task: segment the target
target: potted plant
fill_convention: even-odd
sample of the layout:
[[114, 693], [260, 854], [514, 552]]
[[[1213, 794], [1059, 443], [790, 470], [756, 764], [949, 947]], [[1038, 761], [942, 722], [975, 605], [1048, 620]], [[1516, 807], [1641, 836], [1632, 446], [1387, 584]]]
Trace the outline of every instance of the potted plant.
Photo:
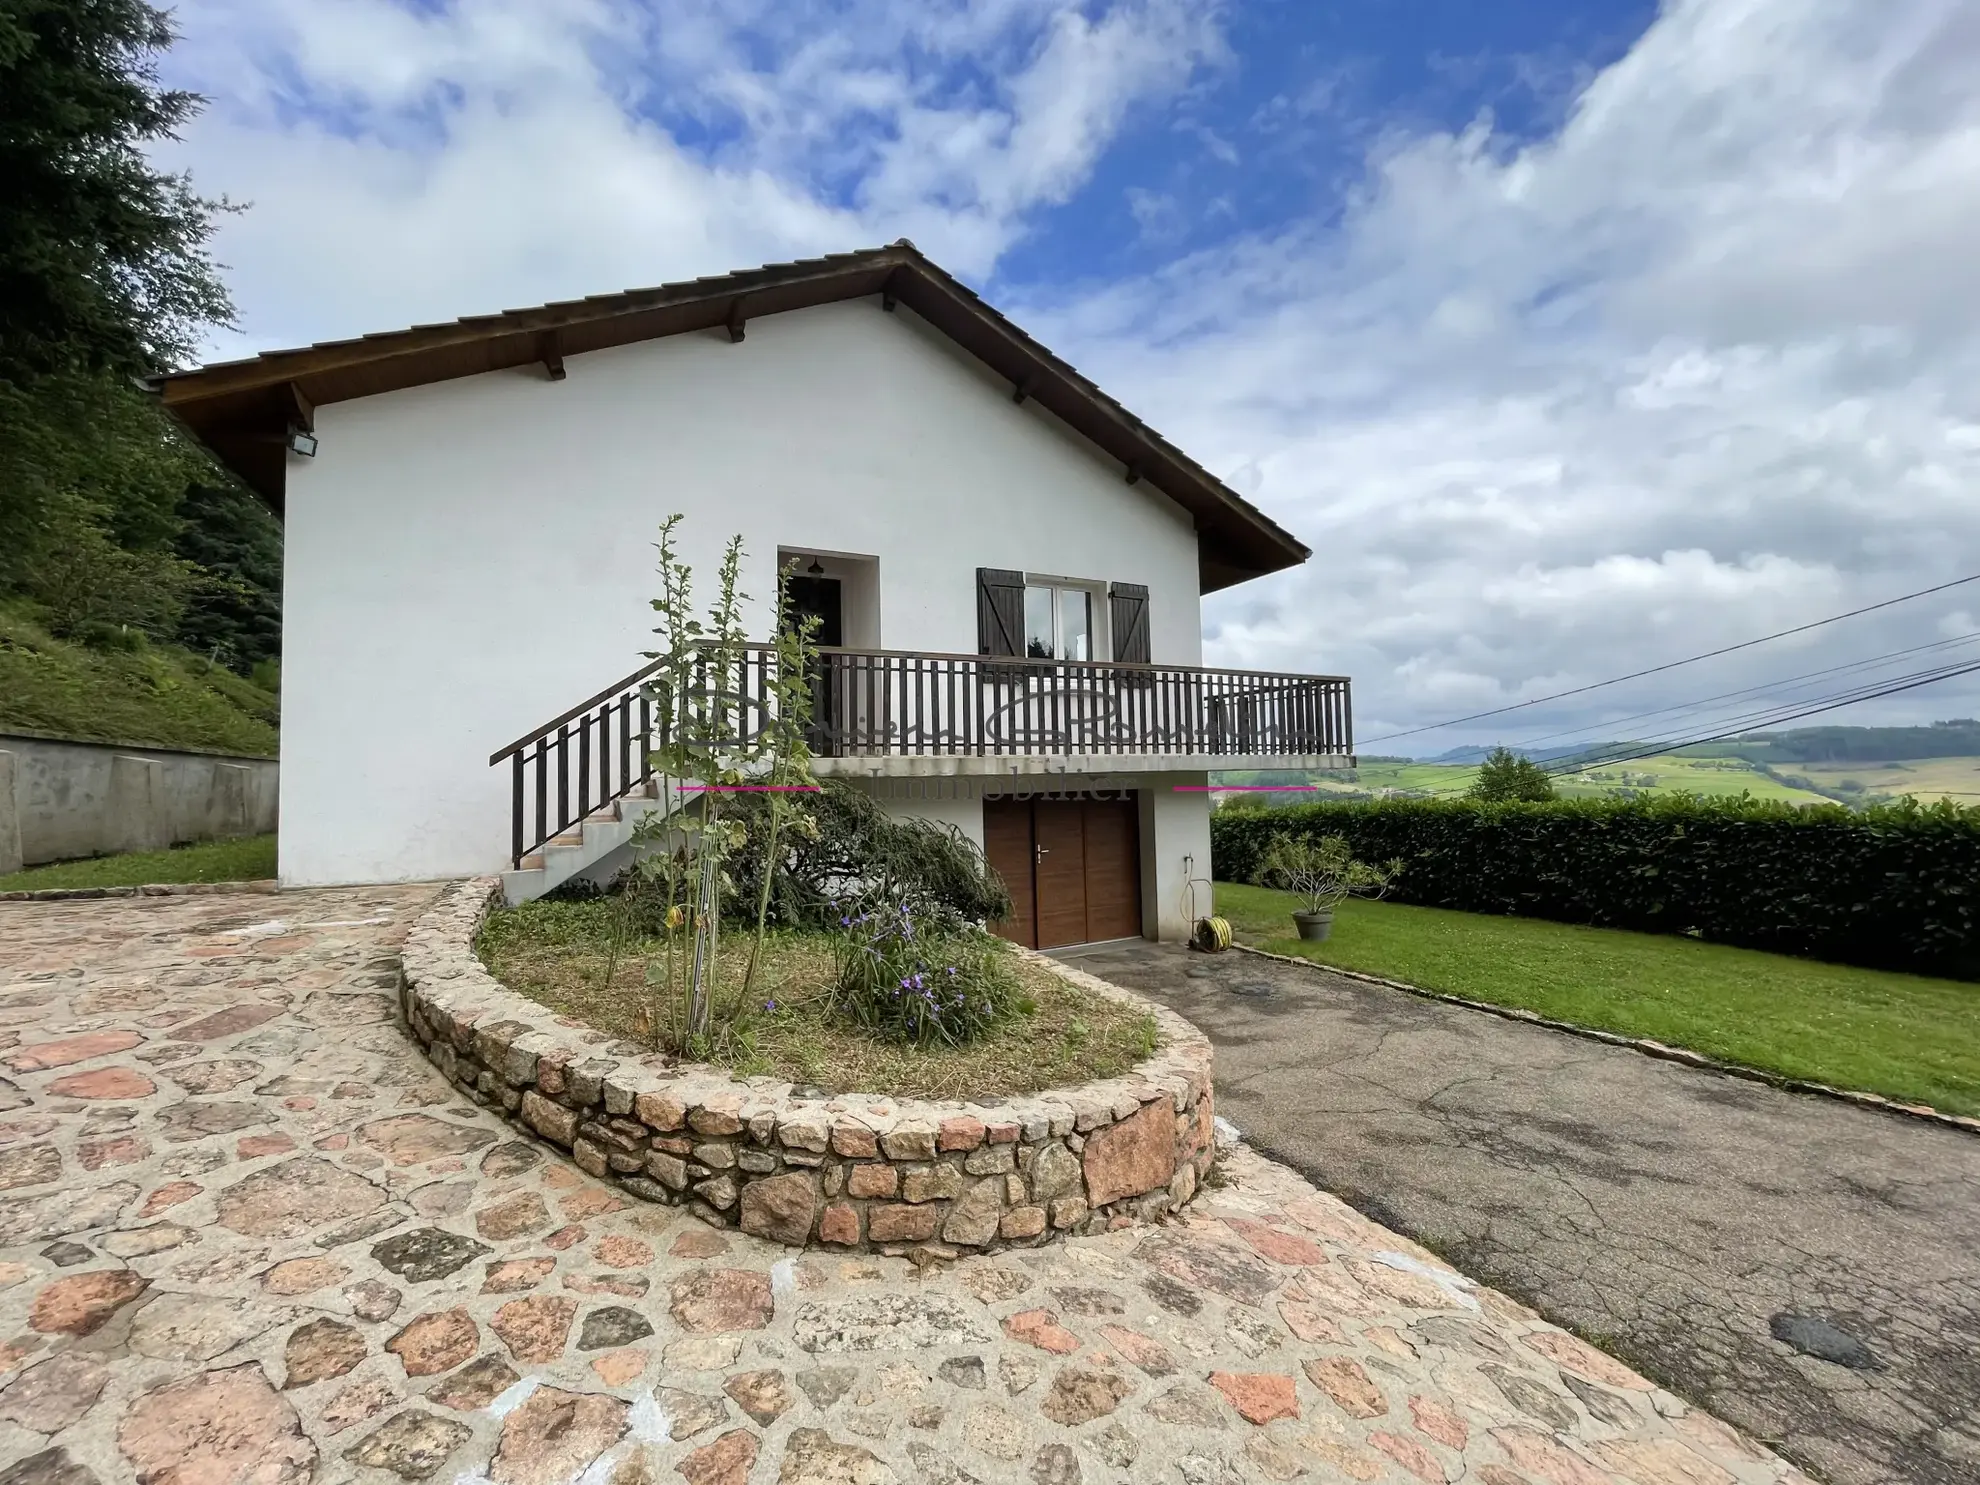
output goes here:
[[1336, 906], [1349, 895], [1378, 899], [1405, 865], [1400, 859], [1378, 867], [1355, 859], [1345, 838], [1334, 834], [1316, 839], [1279, 835], [1270, 843], [1254, 876], [1259, 885], [1279, 885], [1306, 898], [1307, 907], [1292, 914], [1301, 940], [1318, 941], [1330, 937]]

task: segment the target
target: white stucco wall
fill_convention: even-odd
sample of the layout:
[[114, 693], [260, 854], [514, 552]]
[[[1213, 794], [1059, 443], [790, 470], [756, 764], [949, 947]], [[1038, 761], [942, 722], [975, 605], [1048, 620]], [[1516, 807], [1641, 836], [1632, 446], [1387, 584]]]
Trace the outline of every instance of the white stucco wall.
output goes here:
[[816, 548], [877, 559], [882, 647], [975, 653], [975, 569], [983, 565], [1150, 586], [1152, 658], [1175, 664], [1201, 660], [1196, 541], [1186, 515], [1036, 407], [1013, 405], [1008, 388], [903, 309], [888, 315], [871, 299], [753, 320], [739, 345], [717, 330], [569, 358], [562, 383], [528, 367], [318, 408], [316, 458], [289, 458], [286, 527], [281, 876], [289, 884], [419, 879], [494, 870], [506, 862], [510, 782], [487, 755], [637, 667], [650, 629], [654, 528], [669, 511], [686, 512], [681, 544], [707, 597], [723, 540], [740, 531], [750, 552], [751, 632], [765, 631], [777, 548]]

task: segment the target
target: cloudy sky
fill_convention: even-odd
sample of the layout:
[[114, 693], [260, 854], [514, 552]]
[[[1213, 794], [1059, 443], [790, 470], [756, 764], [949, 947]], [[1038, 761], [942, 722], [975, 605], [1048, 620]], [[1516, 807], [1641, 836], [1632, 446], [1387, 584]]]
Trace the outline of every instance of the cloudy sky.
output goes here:
[[[1353, 674], [1362, 751], [1432, 753], [1457, 743], [1703, 733], [1722, 720], [1980, 656], [1980, 583], [1710, 662], [1455, 728], [1413, 729], [1571, 688], [1980, 572], [1980, 6], [1962, 0], [887, 0], [182, 0], [168, 76], [212, 100], [170, 159], [206, 191], [253, 203], [218, 240], [241, 315], [217, 356], [657, 282], [909, 236], [1258, 503], [1315, 549], [1306, 568], [1213, 598], [1205, 616], [1214, 661]], [[1980, 714], [1979, 673], [1818, 719], [1905, 722]]]

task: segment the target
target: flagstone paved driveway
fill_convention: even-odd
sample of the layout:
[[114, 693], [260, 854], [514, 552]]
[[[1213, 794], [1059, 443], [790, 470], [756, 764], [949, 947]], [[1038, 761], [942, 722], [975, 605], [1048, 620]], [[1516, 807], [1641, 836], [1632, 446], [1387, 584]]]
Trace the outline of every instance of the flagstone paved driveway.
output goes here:
[[1187, 1220], [916, 1272], [903, 1260], [798, 1254], [626, 1199], [460, 1098], [410, 1048], [397, 1021], [395, 948], [430, 887], [0, 905], [0, 1485], [297, 1485], [310, 1480], [716, 1485], [1019, 1482], [1481, 1481], [1485, 1485], [1757, 1485], [1803, 1477], [1721, 1425], [1241, 1147]]
[[1835, 1485], [1972, 1485], [1980, 1480], [1980, 1139], [1969, 1133], [1725, 1076], [1296, 965], [1236, 953], [1214, 958], [1151, 944], [1078, 958], [1079, 967], [1157, 998], [1201, 1026], [1216, 1046], [1218, 1110], [1263, 1149], [1586, 1335], [1597, 1338]]

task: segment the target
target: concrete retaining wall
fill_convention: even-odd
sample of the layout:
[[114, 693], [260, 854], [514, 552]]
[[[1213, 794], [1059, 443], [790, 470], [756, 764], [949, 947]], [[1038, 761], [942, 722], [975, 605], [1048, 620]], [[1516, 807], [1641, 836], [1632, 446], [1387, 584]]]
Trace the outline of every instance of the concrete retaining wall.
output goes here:
[[277, 825], [278, 764], [272, 760], [24, 737], [0, 734], [0, 874], [38, 863], [128, 851], [161, 850], [181, 842], [271, 833]]

